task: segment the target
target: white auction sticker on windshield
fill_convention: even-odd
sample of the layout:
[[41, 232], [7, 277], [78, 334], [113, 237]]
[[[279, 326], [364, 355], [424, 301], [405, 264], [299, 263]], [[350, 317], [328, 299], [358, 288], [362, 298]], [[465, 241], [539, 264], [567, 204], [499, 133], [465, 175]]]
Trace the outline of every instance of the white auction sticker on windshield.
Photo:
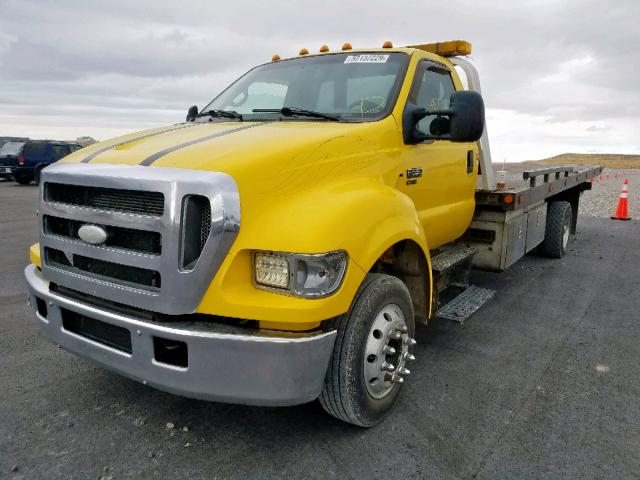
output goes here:
[[389, 54], [363, 54], [361, 55], [351, 55], [347, 56], [344, 62], [345, 64], [352, 63], [386, 63], [389, 57]]

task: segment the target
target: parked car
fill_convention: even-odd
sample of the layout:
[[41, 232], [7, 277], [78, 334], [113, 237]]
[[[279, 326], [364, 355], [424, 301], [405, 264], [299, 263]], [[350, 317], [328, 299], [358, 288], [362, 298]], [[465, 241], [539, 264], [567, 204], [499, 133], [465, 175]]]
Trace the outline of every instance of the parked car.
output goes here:
[[25, 142], [10, 142], [3, 147], [3, 151], [7, 148], [7, 154], [4, 158], [0, 153], [0, 164], [3, 171], [6, 175], [7, 167], [11, 168], [11, 176], [20, 184], [27, 184], [34, 180], [39, 184], [40, 173], [43, 168], [52, 163], [81, 148], [80, 144], [60, 141], [42, 140], [29, 140]]
[[0, 145], [0, 178], [12, 178], [12, 170], [17, 164], [18, 158], [27, 140], [21, 140], [19, 141], [9, 141], [5, 142]]

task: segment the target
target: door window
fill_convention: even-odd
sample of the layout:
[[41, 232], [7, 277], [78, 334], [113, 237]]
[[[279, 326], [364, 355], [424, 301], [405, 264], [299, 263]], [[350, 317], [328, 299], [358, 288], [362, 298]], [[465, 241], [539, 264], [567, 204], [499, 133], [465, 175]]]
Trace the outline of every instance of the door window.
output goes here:
[[52, 157], [54, 161], [59, 159], [69, 154], [69, 146], [67, 145], [52, 145]]
[[[410, 98], [411, 102], [420, 108], [424, 108], [429, 111], [440, 110], [445, 110], [449, 108], [450, 97], [455, 89], [449, 70], [444, 67], [437, 64], [429, 63], [425, 62], [423, 67], [419, 70], [417, 80], [414, 84]], [[433, 122], [437, 117], [434, 115], [428, 115], [418, 122], [417, 127], [419, 130], [427, 134], [437, 134], [437, 122]]]

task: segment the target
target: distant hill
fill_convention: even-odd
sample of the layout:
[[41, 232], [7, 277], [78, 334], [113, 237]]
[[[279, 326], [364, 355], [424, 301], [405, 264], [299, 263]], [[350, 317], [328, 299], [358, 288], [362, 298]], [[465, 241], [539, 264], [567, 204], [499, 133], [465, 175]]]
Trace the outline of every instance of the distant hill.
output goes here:
[[567, 153], [545, 159], [536, 161], [528, 161], [523, 163], [530, 164], [541, 165], [569, 165], [573, 164], [584, 165], [602, 165], [609, 168], [640, 168], [640, 155], [622, 154], [587, 154]]

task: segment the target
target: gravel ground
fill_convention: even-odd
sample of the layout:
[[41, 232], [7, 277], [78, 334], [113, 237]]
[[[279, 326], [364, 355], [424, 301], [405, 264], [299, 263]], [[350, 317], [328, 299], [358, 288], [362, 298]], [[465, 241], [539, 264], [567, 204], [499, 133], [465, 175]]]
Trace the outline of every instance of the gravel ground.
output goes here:
[[584, 193], [580, 205], [579, 213], [586, 216], [609, 218], [615, 212], [622, 188], [623, 183], [626, 178], [629, 182], [628, 189], [629, 190], [628, 199], [629, 216], [635, 219], [640, 219], [640, 169], [623, 170], [605, 169], [602, 175], [595, 179], [593, 185], [592, 190]]
[[640, 258], [637, 254], [639, 221], [623, 222], [583, 217], [567, 256], [562, 261], [528, 255], [504, 273], [473, 272], [472, 283], [497, 290], [495, 298], [463, 325], [439, 320], [417, 331], [416, 361], [397, 408], [381, 425], [368, 431], [341, 423], [326, 415], [316, 402], [291, 408], [258, 408], [190, 400], [154, 390], [100, 368], [51, 345], [39, 333], [26, 302], [23, 270], [28, 261], [27, 248], [36, 238], [36, 188], [0, 181], [0, 404], [0, 479], [136, 479], [159, 478], [224, 479], [315, 478], [366, 479], [388, 478], [487, 479], [637, 478], [640, 466], [640, 380], [636, 369], [640, 362], [639, 296]]

